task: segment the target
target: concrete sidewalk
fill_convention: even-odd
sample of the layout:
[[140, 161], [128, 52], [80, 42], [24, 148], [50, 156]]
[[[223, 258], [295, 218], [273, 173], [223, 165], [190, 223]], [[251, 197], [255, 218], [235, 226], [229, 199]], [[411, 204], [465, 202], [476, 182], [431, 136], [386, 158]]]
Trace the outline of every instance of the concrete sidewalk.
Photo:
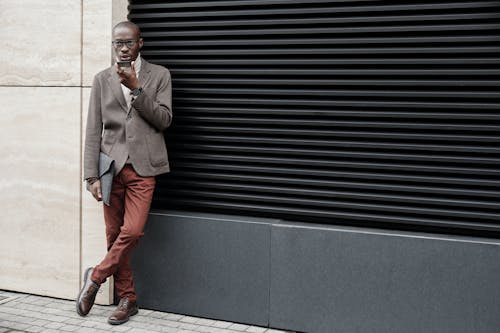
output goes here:
[[9, 332], [44, 332], [48, 333], [61, 332], [117, 332], [140, 333], [156, 332], [179, 333], [280, 333], [289, 331], [284, 331], [229, 322], [207, 319], [149, 310], [140, 309], [139, 314], [134, 316], [126, 323], [117, 326], [109, 325], [106, 321], [114, 306], [103, 306], [95, 305], [87, 317], [81, 317], [76, 313], [74, 301], [65, 300], [0, 290], [0, 333]]

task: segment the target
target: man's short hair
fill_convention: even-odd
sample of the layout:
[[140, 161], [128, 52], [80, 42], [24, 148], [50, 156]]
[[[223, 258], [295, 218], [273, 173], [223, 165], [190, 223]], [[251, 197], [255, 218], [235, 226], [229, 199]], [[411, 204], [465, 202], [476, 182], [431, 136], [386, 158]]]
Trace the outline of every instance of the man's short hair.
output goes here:
[[124, 27], [136, 30], [138, 38], [141, 38], [141, 31], [138, 25], [130, 21], [123, 21], [118, 23], [113, 27], [113, 31], [114, 33], [115, 29]]

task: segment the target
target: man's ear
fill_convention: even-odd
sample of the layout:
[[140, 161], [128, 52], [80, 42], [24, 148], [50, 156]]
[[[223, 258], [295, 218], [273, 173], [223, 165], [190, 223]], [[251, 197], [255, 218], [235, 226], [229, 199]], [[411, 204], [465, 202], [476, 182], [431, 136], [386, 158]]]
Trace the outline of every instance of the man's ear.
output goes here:
[[138, 44], [139, 42], [139, 49], [142, 49], [144, 43], [142, 38], [140, 38]]

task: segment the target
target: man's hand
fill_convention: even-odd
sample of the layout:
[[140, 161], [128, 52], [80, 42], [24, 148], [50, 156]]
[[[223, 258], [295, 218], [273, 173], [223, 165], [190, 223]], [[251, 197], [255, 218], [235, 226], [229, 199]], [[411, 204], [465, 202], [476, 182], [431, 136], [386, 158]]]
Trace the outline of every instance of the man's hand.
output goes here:
[[134, 62], [135, 61], [131, 62], [131, 71], [129, 72], [125, 71], [118, 66], [118, 64], [115, 64], [116, 70], [122, 84], [131, 90], [138, 88], [140, 88], [140, 84], [138, 78], [137, 78], [134, 66]]
[[91, 192], [94, 198], [98, 201], [102, 201], [101, 187], [101, 183], [100, 180], [96, 180], [92, 185], [90, 185]]

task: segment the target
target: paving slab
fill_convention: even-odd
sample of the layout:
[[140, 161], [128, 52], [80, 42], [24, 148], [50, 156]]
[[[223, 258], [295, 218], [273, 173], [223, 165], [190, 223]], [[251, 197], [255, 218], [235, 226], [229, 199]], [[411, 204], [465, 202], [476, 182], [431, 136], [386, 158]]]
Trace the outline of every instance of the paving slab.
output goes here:
[[85, 317], [81, 317], [75, 312], [75, 301], [0, 290], [0, 333], [27, 332], [40, 332], [44, 333], [61, 332], [95, 333], [108, 332], [147, 333], [163, 332], [170, 333], [245, 333], [294, 333], [287, 331], [279, 330], [263, 327], [243, 325], [243, 324], [182, 315], [145, 309], [140, 309], [138, 315], [132, 317], [128, 322], [118, 326], [108, 325], [107, 316], [114, 310], [115, 306], [107, 306], [95, 305], [89, 314]]

